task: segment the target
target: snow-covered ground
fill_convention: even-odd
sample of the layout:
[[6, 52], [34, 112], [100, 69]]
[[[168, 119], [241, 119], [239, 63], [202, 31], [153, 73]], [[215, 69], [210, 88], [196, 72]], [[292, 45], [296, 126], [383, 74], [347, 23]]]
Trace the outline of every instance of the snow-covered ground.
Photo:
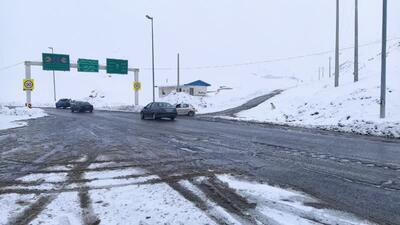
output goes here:
[[[365, 134], [395, 137], [400, 137], [400, 104], [398, 100], [400, 97], [400, 66], [399, 62], [400, 58], [400, 42], [391, 42], [388, 49], [387, 94], [386, 108], [387, 116], [384, 120], [379, 118], [380, 100], [380, 54], [371, 55], [367, 54], [361, 57], [360, 70], [360, 81], [353, 84], [352, 67], [353, 63], [350, 61], [346, 61], [342, 64], [341, 69], [340, 86], [336, 89], [333, 84], [333, 77], [325, 77], [313, 82], [309, 82], [287, 90], [255, 108], [238, 113], [234, 119], [282, 124], [294, 126], [313, 127]], [[344, 58], [349, 56], [343, 55]]]
[[[252, 182], [232, 175], [225, 174], [214, 177], [195, 176], [189, 179], [184, 178], [167, 182], [168, 177], [160, 177], [127, 162], [119, 163], [110, 161], [106, 162], [94, 163], [84, 170], [81, 178], [69, 180], [71, 175], [77, 172], [71, 164], [61, 165], [57, 168], [53, 166], [38, 172], [19, 178], [15, 185], [6, 185], [0, 188], [3, 194], [0, 195], [0, 224], [11, 224], [21, 218], [29, 216], [30, 208], [39, 204], [43, 205], [32, 219], [29, 224], [58, 224], [62, 225], [99, 224], [128, 224], [132, 225], [169, 224], [201, 225], [226, 224], [247, 224], [306, 225], [318, 224], [341, 225], [369, 225], [374, 224], [349, 213], [329, 209], [323, 202], [304, 193], [263, 183]], [[242, 206], [234, 212], [226, 206], [223, 199], [219, 201], [209, 195], [203, 188], [209, 182], [232, 193], [229, 201], [237, 201], [243, 197], [249, 206]], [[45, 172], [52, 169], [51, 173]]]
[[46, 116], [46, 115], [42, 109], [29, 109], [25, 107], [21, 107], [11, 108], [0, 105], [0, 130], [3, 129], [13, 128], [17, 127], [26, 126], [27, 124], [26, 122], [21, 120], [23, 120], [32, 119], [41, 117]]

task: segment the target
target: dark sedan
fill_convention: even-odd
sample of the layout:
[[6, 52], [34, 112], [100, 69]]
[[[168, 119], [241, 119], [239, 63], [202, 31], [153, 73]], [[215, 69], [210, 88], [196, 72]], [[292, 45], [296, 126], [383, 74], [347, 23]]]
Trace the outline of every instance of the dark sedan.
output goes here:
[[71, 104], [71, 112], [93, 112], [93, 104], [92, 106], [89, 102], [77, 101], [72, 101]]
[[61, 108], [65, 109], [70, 107], [71, 103], [71, 99], [58, 99], [60, 100], [55, 103], [57, 104], [55, 104], [57, 109], [60, 108]]
[[142, 111], [140, 112], [141, 116], [141, 119], [151, 118], [155, 120], [158, 119], [165, 118], [169, 118], [173, 121], [177, 116], [177, 111], [175, 107], [168, 103], [162, 102], [153, 102], [144, 107]]

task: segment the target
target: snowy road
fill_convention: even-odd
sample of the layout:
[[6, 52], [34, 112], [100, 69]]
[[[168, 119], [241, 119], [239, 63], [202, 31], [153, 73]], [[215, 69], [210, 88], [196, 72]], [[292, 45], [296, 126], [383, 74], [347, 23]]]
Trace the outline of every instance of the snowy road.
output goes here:
[[400, 224], [400, 141], [275, 126], [249, 124], [242, 122], [214, 122], [183, 118], [173, 121], [140, 121], [138, 114], [111, 112], [96, 112], [92, 114], [72, 114], [68, 111], [48, 109], [48, 117], [29, 121], [30, 126], [0, 131], [0, 224], [337, 224], [371, 224], [363, 219], [382, 224]]

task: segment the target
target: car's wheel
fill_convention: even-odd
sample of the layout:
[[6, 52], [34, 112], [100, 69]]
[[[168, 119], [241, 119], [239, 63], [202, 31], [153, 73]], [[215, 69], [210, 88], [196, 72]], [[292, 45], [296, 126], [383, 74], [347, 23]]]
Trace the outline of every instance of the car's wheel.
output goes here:
[[92, 110], [88, 111], [91, 113], [94, 111]]
[[71, 112], [74, 113], [74, 109], [71, 108]]
[[188, 114], [188, 116], [192, 117], [196, 114], [192, 111], [190, 111]]
[[174, 117], [169, 118], [173, 121], [174, 119], [175, 121], [175, 117]]
[[63, 107], [63, 109], [66, 109], [66, 107]]
[[152, 118], [154, 120], [156, 120], [157, 119], [156, 114], [157, 113], [153, 113]]

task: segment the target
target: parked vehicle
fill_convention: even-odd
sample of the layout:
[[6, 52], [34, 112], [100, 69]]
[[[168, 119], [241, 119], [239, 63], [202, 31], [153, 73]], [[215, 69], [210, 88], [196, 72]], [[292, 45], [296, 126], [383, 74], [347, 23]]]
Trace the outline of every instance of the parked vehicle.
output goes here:
[[56, 103], [55, 105], [57, 109], [60, 108], [61, 108], [65, 109], [70, 107], [71, 106], [70, 102], [71, 104], [71, 99], [59, 99]]
[[89, 102], [79, 101], [72, 101], [71, 104], [71, 112], [86, 112], [86, 111], [91, 113], [92, 111], [93, 113], [93, 104], [92, 106]]
[[158, 119], [165, 118], [169, 118], [172, 120], [176, 119], [177, 113], [176, 107], [168, 103], [162, 102], [152, 102], [154, 103], [150, 103], [146, 106], [143, 109], [140, 113], [141, 115], [141, 119], [151, 118], [155, 120]]
[[184, 103], [180, 103], [182, 104], [177, 104], [176, 106], [177, 114], [180, 115], [194, 116], [196, 111], [196, 110], [192, 105]]

